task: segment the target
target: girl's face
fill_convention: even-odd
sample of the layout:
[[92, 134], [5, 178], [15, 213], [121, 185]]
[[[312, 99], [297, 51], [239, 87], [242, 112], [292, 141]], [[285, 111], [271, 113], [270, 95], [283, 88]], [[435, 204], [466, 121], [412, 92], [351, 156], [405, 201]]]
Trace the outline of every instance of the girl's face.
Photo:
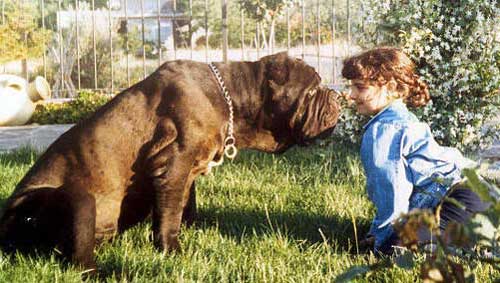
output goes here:
[[372, 116], [376, 114], [388, 105], [391, 101], [388, 96], [386, 86], [380, 86], [372, 84], [368, 81], [364, 80], [352, 80], [351, 82], [349, 98], [353, 100], [356, 105], [357, 112], [362, 115]]

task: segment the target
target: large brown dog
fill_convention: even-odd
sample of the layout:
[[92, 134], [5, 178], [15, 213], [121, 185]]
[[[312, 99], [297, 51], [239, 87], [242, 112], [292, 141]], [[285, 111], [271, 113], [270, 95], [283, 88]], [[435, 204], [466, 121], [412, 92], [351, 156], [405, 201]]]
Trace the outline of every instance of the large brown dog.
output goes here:
[[[228, 106], [215, 77], [207, 64], [179, 60], [165, 63], [147, 78], [119, 94], [95, 113], [92, 117], [77, 124], [52, 144], [21, 181], [7, 202], [0, 220], [0, 245], [17, 249], [42, 245], [54, 245], [76, 263], [88, 268], [94, 268], [93, 250], [96, 239], [119, 232], [143, 220], [152, 212], [154, 244], [161, 250], [170, 250], [179, 248], [178, 237], [182, 219], [190, 223], [196, 210], [194, 184], [195, 178], [209, 169], [209, 162], [220, 159], [223, 155], [229, 115]], [[283, 52], [254, 62], [231, 62], [227, 64], [215, 64], [220, 72], [234, 103], [234, 133], [237, 147], [257, 149], [267, 152], [282, 152], [295, 144], [304, 145], [320, 135], [330, 133], [337, 121], [339, 107], [332, 91], [320, 86], [320, 78], [314, 69], [300, 60], [291, 58]]]

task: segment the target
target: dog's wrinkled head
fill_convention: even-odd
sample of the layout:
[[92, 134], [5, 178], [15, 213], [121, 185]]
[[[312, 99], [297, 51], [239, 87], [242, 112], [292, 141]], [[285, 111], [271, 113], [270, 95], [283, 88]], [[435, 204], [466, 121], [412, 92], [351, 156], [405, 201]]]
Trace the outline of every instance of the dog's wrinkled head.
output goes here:
[[313, 139], [325, 137], [332, 132], [337, 122], [340, 110], [339, 104], [333, 91], [321, 85], [321, 79], [315, 69], [301, 60], [292, 58], [284, 52], [262, 58], [266, 63], [266, 77], [268, 81], [270, 92], [270, 98], [267, 102], [273, 116], [273, 121], [280, 121], [280, 128], [290, 134], [295, 144], [302, 145], [308, 145]]

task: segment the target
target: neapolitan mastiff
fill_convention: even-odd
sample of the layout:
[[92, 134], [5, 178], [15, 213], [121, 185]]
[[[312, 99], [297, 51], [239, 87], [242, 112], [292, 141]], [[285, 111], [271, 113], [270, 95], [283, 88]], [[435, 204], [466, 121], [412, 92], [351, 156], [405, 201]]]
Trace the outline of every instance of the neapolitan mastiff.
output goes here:
[[320, 85], [320, 78], [314, 69], [300, 60], [291, 58], [285, 53], [278, 53], [254, 62], [235, 62], [209, 65], [197, 62], [180, 60], [165, 63], [147, 78], [119, 94], [89, 118], [77, 124], [53, 143], [37, 161], [17, 186], [5, 205], [0, 222], [0, 243], [3, 247], [18, 249], [49, 245], [58, 247], [64, 255], [83, 267], [94, 268], [93, 248], [97, 240], [124, 230], [143, 220], [152, 212], [153, 239], [155, 246], [162, 250], [174, 250], [179, 248], [178, 237], [182, 220], [191, 223], [196, 211], [194, 181], [196, 177], [208, 171], [212, 165], [220, 163], [224, 155], [235, 155], [235, 148], [249, 148], [269, 152], [282, 152], [296, 144], [305, 145], [315, 138], [330, 133], [338, 120], [339, 106], [332, 91]]

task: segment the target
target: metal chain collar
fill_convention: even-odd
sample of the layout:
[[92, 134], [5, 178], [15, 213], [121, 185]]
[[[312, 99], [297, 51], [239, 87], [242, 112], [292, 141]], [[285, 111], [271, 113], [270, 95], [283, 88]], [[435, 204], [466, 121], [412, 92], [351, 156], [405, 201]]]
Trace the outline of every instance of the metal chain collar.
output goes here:
[[235, 145], [234, 128], [234, 114], [232, 100], [227, 89], [220, 73], [216, 67], [212, 62], [208, 64], [211, 70], [215, 76], [218, 82], [228, 106], [229, 112], [229, 123], [228, 127], [227, 136], [224, 141], [224, 153], [227, 158], [232, 159], [237, 155], [237, 149]]

